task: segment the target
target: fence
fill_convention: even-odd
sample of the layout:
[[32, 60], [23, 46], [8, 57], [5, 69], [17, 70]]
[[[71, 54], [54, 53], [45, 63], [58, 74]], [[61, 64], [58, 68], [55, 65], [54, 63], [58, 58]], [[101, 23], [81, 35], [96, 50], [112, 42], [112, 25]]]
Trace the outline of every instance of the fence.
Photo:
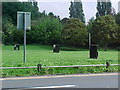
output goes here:
[[107, 69], [109, 66], [119, 66], [120, 66], [120, 64], [113, 64], [109, 65], [111, 64], [107, 62], [105, 63], [107, 64], [103, 64], [93, 65], [75, 65], [61, 66], [43, 66], [40, 64], [37, 65], [37, 66], [23, 67], [0, 67], [0, 69], [26, 69], [37, 68], [39, 72], [42, 68], [57, 68], [70, 67], [95, 67], [106, 66]]

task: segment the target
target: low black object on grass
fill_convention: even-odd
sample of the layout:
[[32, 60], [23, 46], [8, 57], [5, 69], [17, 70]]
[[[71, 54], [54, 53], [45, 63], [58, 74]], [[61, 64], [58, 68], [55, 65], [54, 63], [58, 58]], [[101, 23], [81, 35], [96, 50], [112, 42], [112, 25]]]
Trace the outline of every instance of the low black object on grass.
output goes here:
[[60, 48], [59, 44], [54, 44], [53, 47], [53, 53], [59, 53], [60, 49]]
[[14, 50], [17, 50], [15, 49], [20, 50], [20, 44], [15, 44], [14, 46]]
[[98, 57], [98, 53], [97, 49], [98, 45], [94, 44], [93, 43], [90, 47], [90, 58], [97, 59]]

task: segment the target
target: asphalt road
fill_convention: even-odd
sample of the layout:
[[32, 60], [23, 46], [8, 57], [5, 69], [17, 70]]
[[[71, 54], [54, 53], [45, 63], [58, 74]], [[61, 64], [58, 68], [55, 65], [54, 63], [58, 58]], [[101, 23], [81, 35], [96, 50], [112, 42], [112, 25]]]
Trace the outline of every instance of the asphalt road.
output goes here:
[[27, 77], [11, 78], [1, 78], [0, 80], [2, 80], [2, 88], [8, 88], [12, 90], [16, 88], [20, 89], [24, 89], [39, 88], [64, 88], [68, 87], [75, 88], [118, 88], [118, 73], [105, 73], [103, 74], [85, 74], [69, 75], [53, 76], [43, 76], [39, 77], [41, 76], [33, 77]]

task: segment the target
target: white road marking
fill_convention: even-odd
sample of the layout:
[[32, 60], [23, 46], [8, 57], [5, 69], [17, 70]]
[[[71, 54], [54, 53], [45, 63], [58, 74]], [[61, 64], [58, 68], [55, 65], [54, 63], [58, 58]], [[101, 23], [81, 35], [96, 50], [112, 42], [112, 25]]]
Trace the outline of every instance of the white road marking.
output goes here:
[[42, 87], [30, 87], [33, 88], [37, 88], [35, 89], [40, 88], [64, 88], [71, 87], [75, 87], [75, 85], [63, 85], [59, 86], [54, 86]]
[[22, 89], [39, 89], [43, 88], [41, 89], [54, 88], [64, 88], [75, 87], [75, 85], [62, 85], [58, 86], [52, 86], [40, 87], [26, 87], [14, 88], [8, 88], [8, 90], [13, 90], [13, 89], [17, 90]]

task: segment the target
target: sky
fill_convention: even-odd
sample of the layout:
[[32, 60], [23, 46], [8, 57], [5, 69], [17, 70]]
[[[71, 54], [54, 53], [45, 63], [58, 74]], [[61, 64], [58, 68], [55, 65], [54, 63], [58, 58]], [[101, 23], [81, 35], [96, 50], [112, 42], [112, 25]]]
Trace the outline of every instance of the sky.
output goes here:
[[[42, 12], [44, 9], [46, 12], [47, 13], [52, 12], [56, 15], [59, 15], [61, 19], [67, 17], [68, 19], [69, 15], [69, 11], [70, 3], [71, 0], [37, 0], [38, 2], [39, 11]], [[97, 11], [96, 8], [97, 4], [97, 0], [82, 0], [84, 13], [85, 14], [86, 22], [87, 23], [88, 22], [90, 18], [94, 16], [94, 18]], [[118, 11], [118, 4], [119, 0], [111, 0], [112, 4], [112, 7], [114, 7], [117, 13]], [[20, 0], [23, 1], [27, 1], [25, 0]]]

